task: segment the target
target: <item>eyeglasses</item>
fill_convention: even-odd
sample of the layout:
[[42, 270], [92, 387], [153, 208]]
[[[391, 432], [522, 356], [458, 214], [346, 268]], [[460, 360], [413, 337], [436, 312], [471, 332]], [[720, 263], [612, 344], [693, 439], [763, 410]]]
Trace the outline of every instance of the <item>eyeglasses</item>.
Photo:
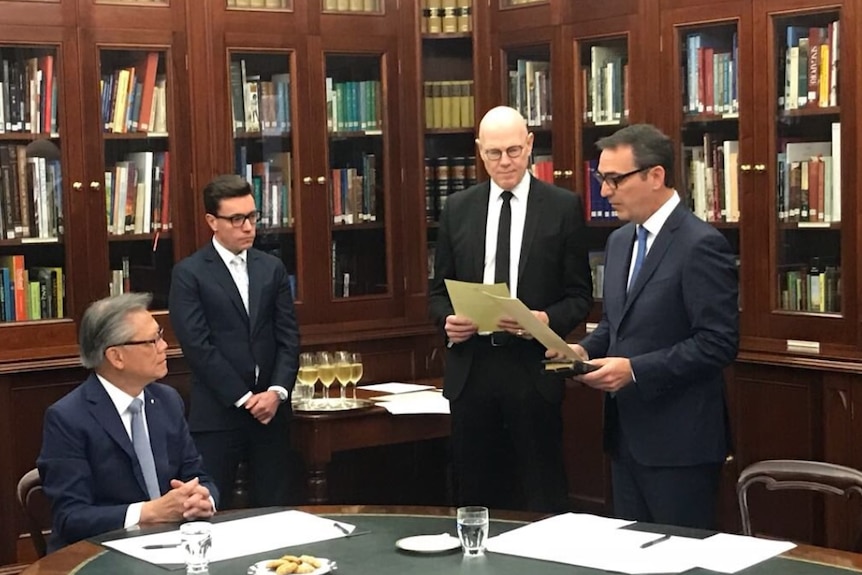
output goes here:
[[160, 327], [155, 338], [147, 340], [134, 340], [125, 342], [111, 346], [110, 347], [124, 346], [149, 344], [154, 346], [163, 341], [164, 341], [163, 335], [164, 329]]
[[607, 184], [612, 190], [616, 190], [625, 180], [634, 175], [652, 169], [654, 165], [642, 167], [622, 174], [604, 174], [597, 170], [593, 172], [593, 178], [601, 184]]
[[238, 228], [243, 226], [247, 219], [253, 227], [261, 217], [261, 213], [258, 209], [247, 214], [236, 214], [229, 216], [223, 216], [215, 214], [212, 214], [215, 218], [229, 221], [233, 227]]
[[[509, 158], [516, 158], [520, 156], [524, 149], [524, 145], [516, 145], [506, 148], [505, 153]], [[486, 158], [493, 161], [500, 160], [503, 154], [503, 151], [498, 149], [488, 149], [483, 151]]]

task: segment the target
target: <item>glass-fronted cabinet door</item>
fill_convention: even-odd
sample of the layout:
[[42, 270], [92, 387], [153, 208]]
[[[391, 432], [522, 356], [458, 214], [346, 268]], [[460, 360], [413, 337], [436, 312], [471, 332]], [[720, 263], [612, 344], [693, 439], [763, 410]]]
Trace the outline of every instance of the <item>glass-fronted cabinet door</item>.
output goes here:
[[302, 300], [297, 283], [297, 268], [296, 231], [298, 224], [295, 191], [295, 131], [296, 102], [293, 95], [296, 91], [295, 52], [287, 50], [260, 51], [256, 52], [228, 49], [228, 56], [234, 161], [234, 172], [244, 177], [252, 187], [256, 206], [260, 213], [257, 225], [255, 247], [276, 256], [285, 263], [294, 300]]
[[312, 246], [308, 252], [316, 263], [317, 277], [325, 280], [316, 296], [321, 299], [315, 310], [322, 322], [390, 318], [403, 316], [403, 280], [403, 263], [394, 256], [393, 243], [402, 237], [400, 188], [402, 179], [397, 160], [399, 147], [397, 80], [397, 38], [369, 35], [360, 42], [345, 38], [328, 38], [320, 42], [319, 52], [312, 45], [311, 54], [319, 53], [322, 65], [309, 71], [313, 107], [317, 109], [319, 121], [315, 134], [321, 152], [317, 162], [304, 163], [302, 180], [303, 200], [313, 201], [316, 227], [302, 231]]
[[710, 20], [705, 23], [699, 9], [682, 9], [663, 14], [663, 42], [674, 47], [666, 66], [670, 79], [670, 93], [675, 95], [674, 113], [670, 120], [670, 135], [676, 142], [677, 168], [673, 183], [683, 202], [698, 217], [714, 226], [724, 235], [735, 254], [740, 278], [740, 305], [744, 330], [753, 320], [745, 311], [754, 309], [756, 292], [753, 284], [756, 262], [745, 257], [756, 252], [745, 249], [753, 239], [745, 236], [741, 224], [746, 214], [754, 214], [755, 206], [745, 203], [755, 196], [744, 192], [750, 186], [757, 187], [753, 175], [752, 125], [753, 111], [747, 42], [750, 37], [750, 7], [740, 2], [710, 8]]
[[153, 310], [166, 310], [172, 269], [178, 250], [178, 237], [191, 233], [190, 226], [177, 225], [182, 219], [180, 206], [186, 205], [190, 197], [190, 140], [185, 99], [188, 90], [184, 73], [185, 51], [182, 42], [175, 42], [171, 30], [139, 32], [136, 45], [129, 45], [127, 30], [89, 30], [84, 32], [83, 57], [92, 57], [99, 65], [84, 70], [86, 135], [88, 212], [92, 220], [90, 230], [91, 298], [131, 291], [153, 293]]
[[[43, 348], [48, 355], [56, 352], [56, 346], [75, 341], [75, 325], [65, 319], [76, 317], [86, 303], [86, 291], [72, 281], [84, 277], [80, 270], [70, 271], [71, 256], [85, 250], [86, 218], [78, 194], [82, 187], [80, 171], [71, 165], [80, 160], [79, 123], [67, 107], [75, 105], [77, 94], [73, 87], [64, 86], [71, 61], [73, 70], [77, 53], [74, 43], [65, 39], [63, 30], [40, 30], [38, 41], [33, 44], [32, 31], [19, 39], [12, 33], [4, 33], [4, 41], [0, 45], [0, 329], [5, 345], [0, 358], [15, 359], [29, 355], [33, 348]], [[31, 322], [54, 322], [54, 328], [46, 330]]]
[[854, 128], [846, 125], [853, 99], [841, 85], [847, 69], [839, 67], [846, 37], [842, 10], [831, 7], [812, 11], [769, 14], [769, 49], [770, 76], [768, 128], [770, 157], [771, 220], [770, 295], [768, 301], [770, 333], [787, 341], [788, 348], [795, 346], [817, 351], [821, 342], [848, 343], [856, 339], [850, 326], [856, 315], [854, 250], [847, 249], [856, 239], [853, 194], [847, 193], [854, 169], [842, 162], [842, 150], [855, 145]]

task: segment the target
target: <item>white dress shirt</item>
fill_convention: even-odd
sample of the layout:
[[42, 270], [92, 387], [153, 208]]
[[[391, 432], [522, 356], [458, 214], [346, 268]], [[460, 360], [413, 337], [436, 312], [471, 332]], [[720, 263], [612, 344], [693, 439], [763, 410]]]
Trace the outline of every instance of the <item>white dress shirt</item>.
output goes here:
[[[673, 211], [680, 202], [680, 197], [675, 190], [673, 195], [655, 212], [644, 222], [640, 225], [647, 230], [646, 255], [648, 255], [650, 249], [656, 237]], [[627, 285], [629, 285], [634, 268], [637, 252], [637, 240], [632, 245], [632, 255], [627, 280]]]
[[[510, 296], [517, 299], [518, 287], [518, 273], [522, 242], [525, 223], [528, 197], [530, 190], [531, 177], [529, 172], [525, 172], [524, 178], [511, 190], [513, 195], [510, 201], [511, 211], [510, 262]], [[497, 239], [501, 209], [503, 201], [501, 195], [505, 191], [492, 180], [490, 186], [488, 213], [486, 222], [483, 284], [494, 284], [495, 275]]]

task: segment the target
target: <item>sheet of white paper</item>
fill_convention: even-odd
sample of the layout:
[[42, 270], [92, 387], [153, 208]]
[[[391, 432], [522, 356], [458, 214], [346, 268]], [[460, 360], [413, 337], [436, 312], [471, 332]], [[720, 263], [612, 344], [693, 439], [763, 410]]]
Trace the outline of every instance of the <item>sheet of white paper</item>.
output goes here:
[[435, 389], [433, 385], [424, 385], [408, 383], [394, 382], [387, 383], [371, 384], [358, 387], [361, 389], [391, 394], [409, 393], [418, 391]]
[[406, 414], [450, 414], [449, 401], [444, 397], [440, 391], [431, 391], [429, 390], [410, 393], [384, 396], [374, 398], [377, 403], [390, 413], [395, 415]]
[[478, 331], [490, 333], [498, 330], [497, 324], [501, 315], [499, 308], [486, 295], [491, 294], [507, 298], [509, 294], [507, 285], [503, 283], [489, 284], [475, 283], [446, 279], [445, 282], [451, 303], [456, 314], [471, 318], [478, 326]]
[[[336, 521], [294, 510], [229, 521], [214, 523], [212, 527], [212, 545], [209, 556], [211, 562], [260, 553], [266, 551], [344, 537], [345, 533], [336, 527]], [[147, 550], [143, 546], [159, 544], [175, 544], [180, 542], [179, 530], [105, 542], [103, 545], [145, 561], [157, 564], [184, 564], [184, 550], [179, 546], [166, 549]], [[349, 533], [355, 530], [355, 525], [338, 521]]]
[[694, 555], [680, 556], [661, 549], [663, 545], [670, 544], [673, 538], [642, 550], [640, 545], [658, 538], [660, 534], [617, 529], [632, 522], [587, 515], [569, 513], [540, 521], [508, 532], [488, 540], [488, 551], [599, 569], [633, 574], [651, 572], [678, 573], [694, 567]]
[[503, 314], [512, 318], [520, 324], [522, 328], [530, 334], [547, 348], [557, 351], [567, 358], [572, 360], [580, 359], [562, 338], [541, 321], [519, 300], [515, 298], [503, 297], [489, 293], [485, 294], [496, 303]]
[[770, 540], [744, 536], [720, 533], [703, 540], [704, 545], [701, 550], [697, 565], [710, 570], [725, 573], [734, 573], [778, 555], [797, 546], [791, 542]]

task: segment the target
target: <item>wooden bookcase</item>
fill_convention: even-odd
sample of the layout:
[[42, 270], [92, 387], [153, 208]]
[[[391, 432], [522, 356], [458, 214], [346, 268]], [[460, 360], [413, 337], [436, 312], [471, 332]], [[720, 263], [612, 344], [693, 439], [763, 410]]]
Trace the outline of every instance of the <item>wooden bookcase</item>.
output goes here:
[[[862, 20], [855, 4], [846, 0], [586, 0], [578, 3], [562, 0], [472, 2], [472, 31], [432, 35], [422, 31], [423, 3], [392, 0], [230, 0], [198, 1], [0, 0], [0, 58], [51, 78], [52, 124], [0, 132], [0, 147], [19, 149], [45, 137], [59, 147], [61, 178], [53, 214], [62, 215], [63, 231], [37, 242], [16, 236], [0, 238], [0, 256], [23, 255], [26, 268], [63, 268], [63, 318], [0, 322], [0, 460], [12, 462], [0, 482], [0, 564], [13, 562], [20, 525], [12, 495], [16, 479], [34, 464], [44, 408], [78, 383], [76, 322], [90, 301], [108, 294], [113, 272], [128, 261], [130, 289], [154, 290], [160, 308], [173, 264], [209, 239], [199, 191], [217, 173], [240, 171], [260, 182], [262, 205], [269, 189], [270, 222], [260, 230], [260, 247], [280, 254], [293, 277], [304, 348], [345, 348], [362, 352], [375, 380], [414, 379], [442, 374], [442, 341], [427, 320], [428, 254], [440, 201], [436, 187], [427, 202], [424, 158], [470, 158], [478, 120], [490, 106], [511, 102], [509, 82], [521, 72], [547, 88], [536, 119], [536, 155], [552, 161], [549, 180], [585, 194], [596, 140], [626, 123], [649, 121], [670, 134], [680, 146], [680, 164], [675, 177], [685, 197], [692, 172], [683, 160], [704, 144], [736, 158], [736, 217], [714, 222], [740, 254], [742, 344], [738, 361], [728, 372], [728, 395], [736, 444], [735, 458], [728, 463], [721, 499], [723, 528], [736, 526], [732, 483], [742, 466], [762, 458], [805, 457], [862, 467], [856, 404], [862, 409], [862, 330], [859, 325], [858, 206], [858, 112], [862, 106], [858, 68]], [[833, 141], [832, 124], [839, 124], [841, 179], [831, 221], [796, 221], [779, 207], [779, 191], [786, 182], [778, 158], [792, 144]], [[571, 502], [579, 509], [610, 512], [609, 481], [601, 446], [600, 394], [573, 385], [564, 404]], [[825, 106], [783, 109], [788, 30], [833, 34], [838, 21], [836, 101]], [[149, 232], [123, 217], [123, 234], [109, 229], [106, 172], [114, 180], [118, 166], [157, 165], [167, 153], [170, 166], [150, 179], [151, 195], [168, 182], [170, 228], [155, 229], [156, 210], [151, 211]], [[781, 498], [763, 531], [826, 544], [843, 541], [856, 510]], [[137, 131], [105, 119], [118, 105], [103, 98], [100, 81], [129, 76], [131, 68], [145, 70], [140, 92], [164, 79], [164, 130]], [[733, 75], [731, 105], [709, 115], [690, 105], [687, 66], [698, 35]], [[473, 121], [446, 128], [426, 125], [426, 82], [473, 82]], [[833, 290], [828, 306], [800, 309], [790, 305], [788, 272], [803, 272]], [[606, 86], [624, 91], [609, 100], [610, 118], [597, 121], [596, 94], [583, 79], [604, 68]], [[341, 91], [366, 102], [365, 115], [340, 117], [360, 125], [339, 126], [330, 103]], [[617, 222], [590, 219], [590, 249], [599, 253]], [[172, 375], [180, 386], [188, 372], [175, 345], [171, 348]], [[245, 118], [252, 89], [257, 93], [257, 128]], [[462, 3], [433, 0], [445, 13]], [[347, 195], [335, 195], [335, 182], [346, 183]], [[602, 310], [598, 302], [588, 320], [597, 322]], [[171, 341], [169, 316], [158, 313]]]

